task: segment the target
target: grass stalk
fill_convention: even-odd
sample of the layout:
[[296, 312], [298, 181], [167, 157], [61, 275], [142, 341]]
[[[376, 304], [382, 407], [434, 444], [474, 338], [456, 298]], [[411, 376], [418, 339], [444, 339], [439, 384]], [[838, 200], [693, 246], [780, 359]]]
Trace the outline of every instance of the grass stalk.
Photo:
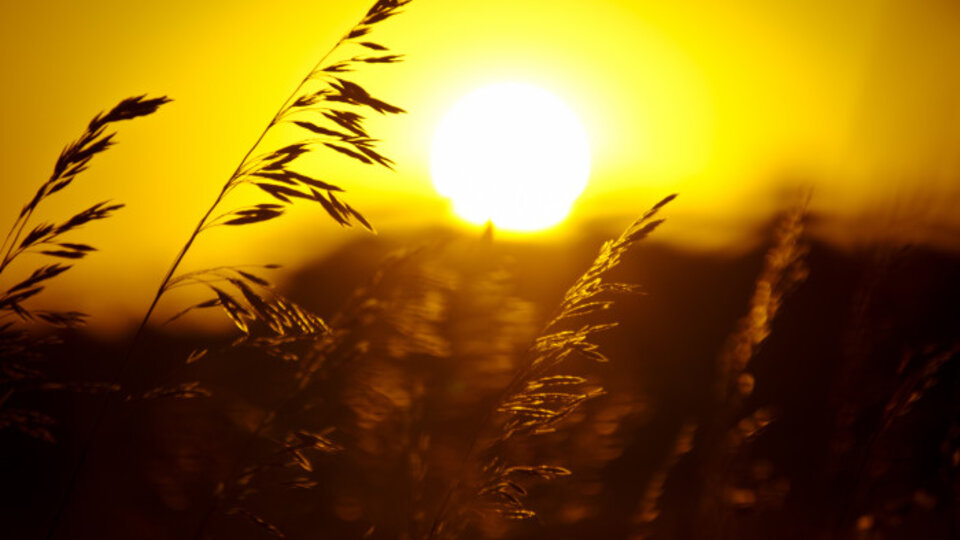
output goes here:
[[[260, 147], [267, 134], [289, 114], [323, 100], [327, 95], [324, 90], [305, 96], [303, 91], [307, 84], [325, 73], [323, 67], [330, 55], [344, 44], [367, 34], [373, 25], [394, 15], [411, 0], [377, 0], [361, 21], [331, 47], [289, 95], [244, 155], [209, 208], [205, 212], [174, 259], [160, 283], [119, 364], [111, 376], [110, 384], [114, 385], [123, 381], [134, 359], [137, 347], [159, 303], [188, 253], [201, 233], [208, 228], [210, 218], [228, 193], [243, 182], [245, 176], [258, 174], [257, 165], [273, 174], [295, 175], [311, 185], [326, 189], [329, 199], [312, 188], [313, 198], [323, 205], [326, 211], [343, 226], [349, 226], [350, 220], [355, 219], [369, 229], [369, 223], [356, 211], [333, 196], [332, 191], [342, 191], [338, 187], [322, 183], [286, 169], [284, 165], [304, 152], [302, 142], [297, 149], [280, 149], [267, 157], [276, 159], [265, 168], [262, 162], [250, 164], [255, 149]], [[54, 537], [78, 482], [94, 441], [113, 402], [109, 394], [101, 404], [92, 427], [68, 482], [65, 494], [56, 511], [47, 534], [48, 540]], [[330, 83], [340, 94], [335, 101], [362, 106], [368, 106], [382, 113], [397, 113], [403, 110], [375, 99], [358, 85], [335, 77], [336, 83]], [[391, 162], [370, 148], [371, 141], [344, 136], [342, 142], [355, 145], [359, 152], [327, 143], [328, 147], [369, 164], [376, 162], [389, 168]], [[255, 208], [255, 214], [236, 212], [239, 217], [225, 225], [254, 223], [279, 216], [283, 212], [274, 210], [273, 205], [259, 205], [270, 209]], [[275, 198], [287, 203], [292, 202], [287, 197], [305, 197], [302, 193], [266, 184], [256, 184]], [[319, 126], [304, 121], [300, 126], [315, 133]], [[364, 133], [355, 118], [350, 125], [352, 131]], [[336, 65], [345, 66], [364, 59], [352, 59]], [[397, 56], [383, 63], [395, 63], [401, 58]]]

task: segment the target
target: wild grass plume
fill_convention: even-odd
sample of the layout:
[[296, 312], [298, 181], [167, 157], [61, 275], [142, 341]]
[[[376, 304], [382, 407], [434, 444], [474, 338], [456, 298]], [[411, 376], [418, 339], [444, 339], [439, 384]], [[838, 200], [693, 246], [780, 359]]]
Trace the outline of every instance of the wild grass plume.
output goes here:
[[37, 365], [43, 356], [44, 349], [56, 343], [56, 337], [25, 326], [36, 323], [57, 327], [77, 327], [85, 322], [89, 315], [75, 310], [52, 310], [34, 307], [30, 304], [43, 292], [50, 282], [72, 268], [73, 264], [65, 261], [76, 261], [95, 251], [96, 247], [74, 240], [75, 233], [86, 224], [108, 218], [125, 205], [107, 201], [99, 202], [65, 219], [33, 223], [32, 218], [45, 201], [67, 188], [86, 170], [93, 159], [113, 146], [116, 133], [108, 131], [115, 123], [150, 115], [170, 100], [166, 97], [148, 98], [144, 95], [125, 99], [107, 112], [96, 115], [88, 124], [82, 135], [63, 149], [49, 178], [44, 181], [18, 214], [0, 249], [0, 280], [7, 281], [8, 268], [22, 260], [33, 262], [31, 255], [38, 255], [44, 260], [54, 259], [59, 261], [42, 263], [25, 278], [5, 286], [0, 297], [0, 430], [12, 428], [32, 436], [52, 442], [55, 438], [51, 428], [57, 421], [48, 414], [34, 409], [17, 407], [15, 394], [61, 390], [101, 391], [115, 388], [111, 385], [89, 381], [51, 380]]
[[[355, 222], [372, 231], [372, 224], [358, 211], [341, 199], [344, 188], [295, 169], [297, 159], [319, 147], [367, 164], [391, 168], [392, 162], [375, 149], [376, 140], [370, 137], [363, 124], [364, 118], [360, 111], [369, 110], [382, 114], [397, 114], [405, 111], [370, 95], [362, 86], [339, 75], [362, 66], [397, 63], [402, 60], [402, 55], [388, 54], [385, 46], [366, 39], [376, 25], [396, 15], [410, 0], [378, 0], [355, 27], [346, 33], [303, 79], [277, 111], [224, 184], [211, 206], [202, 217], [172, 263], [142, 321], [141, 331], [149, 320], [160, 299], [169, 288], [187, 282], [204, 283], [209, 280], [216, 281], [223, 268], [194, 271], [181, 276], [176, 275], [178, 268], [202, 231], [219, 226], [244, 226], [279, 218], [296, 200], [316, 202], [326, 214], [342, 226], [350, 226]], [[305, 324], [305, 330], [315, 330], [315, 324], [265, 297], [250, 294], [253, 290], [264, 286], [264, 280], [237, 270], [229, 283], [237, 287], [241, 296], [235, 297], [220, 289], [214, 289], [216, 297], [212, 302], [223, 307], [240, 330], [246, 333], [248, 327], [241, 316], [267, 315], [269, 310], [284, 312], [291, 321]], [[216, 213], [229, 193], [243, 186], [255, 187], [270, 197], [267, 201], [236, 210]], [[301, 129], [302, 139], [274, 150], [260, 151], [266, 136], [283, 124], [291, 124]], [[329, 57], [349, 47], [374, 54], [357, 52], [343, 59], [328, 62]], [[266, 324], [274, 330], [282, 330], [275, 324]], [[280, 323], [280, 319], [270, 317], [273, 323]]]
[[[608, 272], [619, 265], [623, 256], [636, 244], [653, 232], [664, 221], [655, 218], [660, 209], [676, 197], [671, 195], [658, 203], [633, 223], [619, 238], [605, 243], [591, 266], [565, 294], [556, 314], [547, 324], [529, 351], [529, 359], [520, 366], [513, 379], [503, 390], [493, 409], [482, 419], [474, 440], [467, 451], [464, 467], [474, 466], [473, 460], [479, 459], [480, 472], [468, 482], [462, 476], [453, 481], [436, 514], [429, 537], [456, 537], [474, 516], [494, 512], [508, 519], [524, 519], [534, 517], [536, 512], [526, 507], [522, 499], [527, 493], [524, 483], [530, 479], [551, 480], [571, 473], [563, 466], [543, 464], [508, 464], [502, 458], [502, 447], [515, 438], [552, 432], [560, 422], [586, 401], [602, 395], [602, 389], [578, 375], [555, 371], [569, 358], [579, 356], [597, 362], [609, 361], [592, 340], [594, 335], [617, 326], [616, 322], [587, 322], [613, 305], [610, 295], [640, 292], [639, 286], [632, 284], [606, 281]], [[579, 326], [568, 330], [562, 325], [581, 321]], [[494, 427], [493, 434], [478, 433]]]
[[[91, 245], [69, 241], [63, 237], [89, 223], [107, 218], [125, 205], [105, 201], [97, 203], [60, 222], [41, 222], [27, 229], [35, 212], [43, 202], [72, 184], [80, 174], [86, 171], [93, 158], [113, 146], [116, 133], [107, 131], [114, 123], [150, 115], [170, 100], [165, 97], [147, 99], [145, 95], [125, 99], [108, 112], [99, 114], [92, 119], [79, 139], [65, 147], [56, 162], [51, 176], [41, 184], [34, 196], [23, 206], [0, 248], [0, 275], [20, 257], [26, 254], [36, 254], [63, 260], [79, 260], [96, 249]], [[74, 326], [82, 323], [87, 315], [76, 311], [60, 312], [30, 309], [24, 306], [25, 301], [43, 291], [45, 282], [70, 269], [72, 265], [62, 262], [56, 262], [38, 267], [25, 279], [9, 287], [0, 297], [0, 317], [15, 316], [26, 321], [38, 320], [56, 326]]]
[[[378, 0], [352, 29], [340, 39], [303, 79], [279, 108], [223, 185], [219, 193], [187, 239], [162, 280], [136, 331], [131, 349], [120, 363], [113, 378], [117, 382], [123, 381], [135, 355], [134, 349], [164, 294], [173, 287], [197, 284], [208, 287], [215, 297], [184, 310], [220, 306], [244, 337], [283, 355], [282, 349], [292, 341], [315, 339], [328, 330], [322, 320], [275, 292], [264, 278], [244, 269], [228, 265], [177, 274], [182, 262], [202, 232], [218, 226], [246, 226], [278, 218], [296, 200], [316, 202], [327, 215], [344, 227], [355, 222], [372, 231], [372, 226], [357, 210], [339, 198], [343, 188], [295, 169], [298, 158], [318, 148], [325, 148], [366, 164], [376, 164], [390, 168], [392, 162], [375, 149], [375, 142], [365, 130], [360, 110], [368, 109], [381, 114], [397, 114], [405, 111], [372, 96], [361, 86], [338, 75], [363, 66], [397, 63], [402, 56], [386, 53], [387, 48], [366, 38], [376, 25], [396, 15], [411, 0]], [[268, 201], [235, 210], [219, 212], [220, 207], [230, 193], [243, 186], [255, 187], [269, 197]], [[263, 151], [261, 146], [267, 136], [285, 122], [297, 126], [304, 135], [300, 140], [277, 149]], [[189, 397], [208, 395], [194, 381], [172, 387], [147, 390], [143, 395]], [[97, 433], [110, 402], [106, 401], [94, 425], [92, 434], [81, 455], [77, 471], [83, 467], [89, 447]], [[347, 58], [328, 62], [328, 57], [349, 47], [357, 51]], [[65, 502], [61, 505], [48, 537], [56, 531]], [[98, 128], [108, 118], [91, 123], [92, 131]], [[68, 486], [68, 499], [75, 483], [73, 479]], [[107, 209], [95, 208], [103, 214]]]

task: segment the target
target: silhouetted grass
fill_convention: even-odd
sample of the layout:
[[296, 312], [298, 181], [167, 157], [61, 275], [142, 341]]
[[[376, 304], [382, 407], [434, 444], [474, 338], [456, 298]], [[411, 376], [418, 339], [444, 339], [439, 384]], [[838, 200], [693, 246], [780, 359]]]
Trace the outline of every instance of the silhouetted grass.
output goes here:
[[[16, 407], [14, 394], [60, 390], [97, 391], [116, 390], [115, 385], [91, 382], [50, 380], [37, 365], [45, 348], [57, 343], [56, 336], [33, 330], [24, 325], [37, 323], [57, 327], [77, 327], [84, 323], [88, 315], [74, 310], [51, 310], [35, 308], [30, 303], [38, 297], [50, 282], [72, 268], [73, 264], [64, 262], [42, 263], [24, 279], [6, 287], [0, 294], [0, 430], [12, 428], [37, 438], [52, 442], [55, 438], [51, 428], [57, 423], [54, 418], [41, 411]], [[31, 221], [39, 207], [51, 197], [69, 187], [88, 167], [93, 158], [113, 146], [116, 133], [107, 131], [114, 123], [150, 115], [170, 100], [165, 97], [147, 99], [145, 95], [124, 99], [108, 112], [95, 115], [80, 138], [63, 149], [49, 178], [42, 183], [32, 198], [25, 203], [0, 247], [0, 280], [9, 267], [29, 255], [38, 255], [47, 260], [76, 261], [93, 252], [97, 248], [71, 238], [77, 230], [92, 222], [106, 219], [124, 206], [106, 201], [95, 204], [63, 220], [45, 221], [35, 224]]]
[[[362, 65], [391, 64], [401, 60], [402, 56], [385, 53], [386, 47], [372, 41], [362, 41], [376, 25], [396, 15], [411, 0], [377, 0], [356, 26], [343, 36], [303, 79], [277, 111], [229, 177], [182, 247], [162, 280], [134, 336], [131, 350], [119, 365], [113, 381], [122, 381], [130, 367], [136, 345], [164, 294], [173, 287], [196, 284], [208, 287], [216, 296], [180, 312], [173, 318], [178, 318], [190, 310], [218, 306], [228, 315], [247, 343], [281, 356], [292, 343], [316, 340], [329, 331], [323, 320], [274, 291], [265, 279], [239, 267], [223, 266], [177, 274], [179, 267], [201, 233], [217, 226], [246, 226], [275, 219], [297, 200], [316, 202], [327, 215], [344, 227], [356, 222], [372, 231], [372, 226], [357, 210], [339, 198], [344, 189], [295, 169], [297, 159], [319, 148], [325, 148], [366, 164], [377, 164], [390, 168], [392, 162], [375, 149], [376, 140], [370, 137], [363, 124], [364, 117], [356, 110], [369, 109], [381, 114], [397, 114], [405, 111], [372, 96], [361, 86], [338, 75]], [[243, 186], [255, 187], [269, 196], [269, 201], [217, 214], [218, 210], [229, 194]], [[286, 122], [303, 129], [304, 136], [298, 142], [258, 154], [267, 135]], [[208, 394], [195, 382], [150, 389], [138, 397], [196, 397]], [[109, 405], [107, 400], [97, 418], [74, 475], [67, 488], [68, 495], [54, 518], [49, 537], [54, 534], [90, 447]], [[78, 152], [78, 159], [65, 161], [66, 179], [47, 188], [52, 192], [69, 183], [76, 169], [82, 170], [88, 150]], [[328, 57], [346, 47], [354, 47], [369, 53], [356, 53], [345, 59], [327, 63]], [[116, 208], [94, 207], [81, 220], [99, 219]], [[91, 122], [91, 132], [113, 119], [109, 116]], [[94, 143], [92, 153], [109, 145], [108, 138]], [[120, 111], [115, 116], [122, 119], [135, 113]], [[64, 247], [72, 253], [84, 253], [82, 248]], [[267, 523], [258, 517], [254, 522], [271, 530]], [[187, 359], [195, 362], [201, 351]]]
[[[292, 331], [313, 334], [323, 331], [321, 322], [275, 294], [259, 295], [254, 291], [270, 286], [263, 278], [230, 266], [199, 270], [177, 275], [178, 268], [200, 234], [208, 229], [220, 226], [244, 226], [277, 219], [296, 201], [316, 202], [326, 214], [342, 226], [350, 226], [355, 222], [372, 231], [372, 226], [362, 214], [339, 198], [344, 188], [296, 170], [297, 160], [318, 148], [325, 148], [365, 164], [391, 167], [392, 162], [375, 150], [375, 141], [364, 128], [364, 116], [357, 111], [368, 109], [381, 114], [397, 114], [405, 111], [372, 96], [360, 85], [336, 75], [367, 65], [397, 63], [403, 58], [399, 55], [383, 54], [388, 48], [370, 41], [359, 41], [372, 31], [375, 25], [397, 14], [411, 0], [378, 0], [355, 27], [342, 37], [303, 79], [281, 106], [236, 167], [175, 258], [142, 320], [138, 334], [143, 330], [164, 293], [173, 287], [189, 284], [208, 285], [217, 297], [193, 307], [199, 308], [220, 305], [243, 334], [250, 335], [250, 322], [259, 322], [274, 335], [287, 338]], [[230, 193], [244, 186], [255, 187], [270, 197], [266, 202], [217, 214], [221, 204]], [[259, 153], [265, 138], [281, 125], [290, 123], [302, 129], [302, 138], [297, 142]], [[330, 56], [346, 47], [356, 47], [376, 54], [356, 53], [343, 60], [328, 62]], [[234, 295], [211, 284], [219, 282], [236, 288]]]
[[[602, 395], [602, 388], [590, 384], [582, 376], [555, 371], [569, 358], [579, 356], [598, 362], [608, 361], [593, 341], [594, 335], [617, 326], [617, 322], [587, 322], [574, 329], [565, 329], [566, 322], [590, 320], [613, 305], [610, 295], [639, 292], [638, 285], [606, 281], [607, 273], [618, 265], [629, 249], [656, 229], [663, 221], [653, 219], [661, 208], [676, 197], [672, 195], [658, 203], [629, 227], [618, 239], [605, 243], [593, 264], [566, 293], [555, 317], [550, 320], [529, 351], [530, 360], [521, 366], [510, 383], [504, 388], [493, 410], [483, 417], [465, 458], [465, 467], [473, 466], [474, 453], [479, 443], [480, 473], [473, 482], [464, 482], [467, 471], [453, 481], [437, 512], [430, 533], [431, 538], [459, 535], [472, 515], [493, 511], [509, 519], [533, 518], [537, 513], [526, 507], [521, 498], [528, 494], [523, 481], [532, 478], [548, 480], [571, 474], [566, 467], [545, 464], [515, 465], [505, 462], [501, 447], [516, 437], [548, 433], [586, 401]], [[496, 420], [495, 432], [492, 436], [484, 432], [492, 427], [488, 423]]]

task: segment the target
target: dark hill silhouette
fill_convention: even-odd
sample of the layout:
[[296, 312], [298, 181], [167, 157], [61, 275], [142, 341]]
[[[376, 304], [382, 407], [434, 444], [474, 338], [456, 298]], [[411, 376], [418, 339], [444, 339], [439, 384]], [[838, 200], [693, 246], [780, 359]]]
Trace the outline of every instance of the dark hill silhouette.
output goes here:
[[[960, 332], [960, 257], [919, 247], [880, 246], [847, 253], [813, 241], [807, 260], [810, 276], [786, 301], [770, 336], [751, 366], [757, 388], [744, 406], [749, 410], [768, 407], [776, 419], [723, 474], [753, 496], [737, 499], [735, 511], [724, 516], [716, 537], [763, 538], [824, 538], [857, 525], [884, 529], [888, 538], [949, 538], [957, 535], [956, 465], [950, 452], [957, 444], [960, 374], [955, 360], [943, 364], [905, 415], [885, 424], [885, 408], [931, 353], [957, 345]], [[630, 538], [638, 529], [636, 518], [647, 482], [660, 470], [683, 423], [692, 420], [703, 426], [712, 421], [718, 355], [745, 310], [763, 261], [765, 245], [738, 256], [694, 253], [650, 241], [628, 256], [617, 275], [642, 285], [647, 294], [626, 299], [609, 314], [621, 325], [601, 338], [602, 349], [612, 362], [590, 368], [609, 394], [588, 404], [588, 415], [602, 415], [612, 403], [630, 404], [611, 434], [613, 451], [599, 459], [562, 438], [545, 455], [567, 460], [575, 475], [529, 497], [542, 522], [521, 523], [512, 533], [515, 538]], [[244, 353], [205, 359], [179, 372], [177, 366], [192, 347], [211, 342], [228, 343], [229, 337], [166, 332], [150, 336], [143, 371], [134, 374], [133, 386], [161, 378], [200, 380], [213, 391], [213, 398], [133, 403], [108, 418], [108, 428], [94, 448], [89, 470], [64, 525], [71, 538], [185, 538], [191, 535], [217, 478], [241, 455], [243, 426], [277, 396], [282, 364], [267, 364]], [[457, 272], [501, 260], [514, 275], [516, 295], [535, 306], [540, 318], [547, 317], [566, 289], [589, 264], [605, 236], [590, 232], [568, 245], [489, 239], [440, 231], [365, 238], [295, 272], [284, 288], [289, 297], [328, 319], [395, 249], [417, 245], [427, 251], [445, 249]], [[0, 433], [4, 450], [2, 520], [10, 538], [38, 538], [93, 414], [96, 398], [76, 395], [55, 403], [39, 403], [62, 422], [54, 431], [62, 441], [54, 446], [7, 431]], [[337, 457], [316, 464], [318, 473], [338, 480], [294, 504], [283, 498], [259, 500], [264, 513], [281, 522], [290, 537], [360, 538], [366, 530], [363, 519], [352, 521], [340, 509]], [[663, 538], [697, 538], [702, 533], [691, 516], [703, 511], [709, 459], [696, 444], [669, 470], [658, 519], [650, 527]], [[99, 342], [75, 332], [49, 363], [62, 376], [95, 379], [108, 371], [124, 344]], [[256, 538], [263, 533], [238, 521], [220, 523], [216, 536]], [[403, 485], [378, 494], [386, 500], [405, 501]], [[371, 532], [372, 538], [396, 538], [400, 531], [381, 528]], [[471, 411], [453, 411], [448, 414], [469, 421]]]

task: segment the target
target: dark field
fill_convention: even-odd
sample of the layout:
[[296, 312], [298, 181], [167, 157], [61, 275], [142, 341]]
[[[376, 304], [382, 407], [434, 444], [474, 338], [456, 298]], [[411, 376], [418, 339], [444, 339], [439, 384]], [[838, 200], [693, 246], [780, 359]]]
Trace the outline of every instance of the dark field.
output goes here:
[[[464, 518], [463, 538], [957, 538], [957, 470], [960, 447], [957, 341], [960, 259], [916, 246], [872, 246], [851, 253], [808, 239], [807, 278], [786, 296], [766, 338], [746, 366], [756, 388], [746, 393], [718, 391], [724, 353], [750, 305], [767, 247], [729, 258], [687, 253], [651, 241], [628, 252], [613, 278], [642, 285], [645, 295], [621, 297], [614, 308], [590, 318], [620, 324], [595, 338], [608, 363], [571, 358], [564, 370], [606, 390], [559, 423], [555, 433], [519, 438], [490, 450], [508, 463], [564, 466], [574, 473], [551, 481], [522, 477], [517, 480], [529, 493], [522, 501], [537, 517], [512, 523], [478, 507], [482, 519]], [[297, 391], [298, 362], [268, 357], [254, 347], [229, 348], [231, 337], [152, 332], [145, 340], [142, 368], [127, 382], [133, 393], [195, 381], [211, 395], [134, 400], [113, 406], [94, 445], [62, 524], [68, 538], [190, 538], [216, 503], [219, 483], [240, 482], [249, 492], [233, 494], [248, 516], [220, 504], [205, 526], [210, 537], [257, 538], [271, 534], [262, 518], [293, 538], [426, 538], [451, 484], [475, 482], [482, 473], [464, 456], [530, 343], [569, 286], [587, 266], [603, 238], [589, 234], [572, 246], [546, 246], [424, 232], [418, 249], [382, 266], [385, 256], [412, 240], [387, 236], [356, 243], [304, 270], [283, 287], [288, 297], [330, 321], [351, 302], [351, 291], [363, 287], [380, 303], [376, 317], [350, 319], [348, 327], [360, 352], [339, 348], [306, 391]], [[9, 429], [3, 431], [3, 522], [10, 538], [40, 538], [103, 397], [98, 394], [36, 392], [9, 405], [48, 413], [59, 422], [48, 429], [60, 442], [52, 444]], [[41, 363], [48, 380], [104, 380], [127, 343], [98, 343], [75, 331]], [[278, 454], [275, 443], [296, 430], [325, 433], [335, 451], [302, 450], [308, 465]], [[204, 359], [182, 366], [192, 348], [218, 343]], [[380, 267], [384, 277], [373, 287], [364, 284]], [[259, 425], [270, 410], [276, 415], [267, 425]], [[257, 474], [237, 480], [257, 464]]]

